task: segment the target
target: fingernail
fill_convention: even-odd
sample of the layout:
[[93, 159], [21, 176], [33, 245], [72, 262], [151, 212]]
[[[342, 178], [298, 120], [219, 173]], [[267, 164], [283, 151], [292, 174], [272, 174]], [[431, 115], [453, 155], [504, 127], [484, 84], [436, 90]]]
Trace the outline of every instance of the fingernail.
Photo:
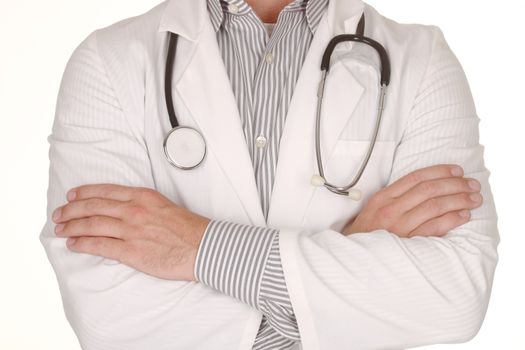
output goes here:
[[61, 215], [61, 208], [56, 208], [54, 212], [52, 217], [54, 221], [56, 221], [60, 219]]
[[468, 183], [469, 187], [474, 190], [480, 190], [480, 183], [478, 181], [474, 180], [469, 180]]
[[459, 166], [454, 166], [453, 168], [452, 166], [451, 172], [453, 176], [462, 176], [463, 174], [463, 169]]
[[469, 195], [471, 196], [470, 197], [473, 202], [477, 203], [481, 202], [482, 198], [480, 194], [478, 193], [473, 193]]
[[71, 201], [75, 199], [77, 194], [75, 190], [71, 190], [67, 193], [67, 197], [68, 201]]
[[77, 239], [75, 238], [68, 238], [66, 242], [66, 245], [69, 247], [73, 246], [76, 243]]
[[63, 224], [59, 224], [55, 226], [55, 233], [59, 233], [62, 232], [65, 225]]
[[460, 216], [464, 218], [468, 218], [470, 215], [470, 211], [468, 210], [462, 210], [464, 211], [460, 211], [459, 214]]

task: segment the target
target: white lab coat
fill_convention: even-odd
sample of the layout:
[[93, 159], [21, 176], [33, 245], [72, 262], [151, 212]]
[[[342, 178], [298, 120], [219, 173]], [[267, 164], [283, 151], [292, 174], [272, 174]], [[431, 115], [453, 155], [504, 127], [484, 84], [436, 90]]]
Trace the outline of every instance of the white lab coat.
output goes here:
[[[465, 75], [438, 27], [400, 24], [386, 18], [359, 0], [331, 0], [316, 32], [294, 92], [280, 144], [279, 157], [267, 226], [281, 229], [280, 244], [284, 273], [303, 342], [296, 349], [397, 349], [428, 344], [468, 341], [477, 333], [486, 312], [498, 255], [497, 218], [478, 135], [478, 119]], [[171, 0], [158, 5], [149, 12], [91, 33], [75, 50], [64, 72], [50, 144], [50, 171], [47, 220], [40, 237], [58, 278], [66, 314], [84, 349], [125, 350], [140, 349], [251, 350], [262, 316], [259, 311], [200, 283], [160, 280], [106, 258], [69, 252], [63, 238], [55, 238], [51, 211], [66, 203], [65, 192], [72, 187], [90, 183], [113, 183], [154, 188], [180, 205], [206, 217], [265, 226], [252, 167], [236, 104], [208, 16], [205, 0]], [[314, 148], [314, 120], [322, 52], [331, 37], [341, 33], [354, 33], [363, 9], [366, 13], [366, 34], [383, 44], [391, 57], [392, 77], [379, 137], [368, 166], [358, 186], [365, 198], [360, 203], [309, 184], [312, 174], [317, 173]], [[461, 164], [467, 176], [480, 180], [485, 203], [473, 211], [471, 221], [441, 237], [401, 238], [385, 230], [343, 236], [339, 232], [347, 221], [358, 213], [373, 193], [411, 171], [438, 163]], [[361, 44], [344, 44], [337, 47], [327, 83], [322, 122], [322, 147], [328, 180], [341, 185], [351, 180], [366, 150], [375, 118], [379, 67], [376, 55]], [[173, 83], [175, 106], [180, 124], [199, 128], [207, 142], [208, 152], [204, 163], [193, 171], [175, 169], [165, 160], [161, 143], [170, 129], [164, 96], [164, 74], [168, 30], [180, 34]]]

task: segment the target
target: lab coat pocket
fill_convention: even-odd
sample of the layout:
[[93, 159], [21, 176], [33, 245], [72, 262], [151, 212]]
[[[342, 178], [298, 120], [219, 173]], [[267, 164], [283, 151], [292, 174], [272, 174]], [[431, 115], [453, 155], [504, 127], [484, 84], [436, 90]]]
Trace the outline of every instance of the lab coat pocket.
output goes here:
[[[326, 165], [325, 174], [328, 181], [339, 186], [346, 186], [353, 180], [363, 162], [371, 142], [368, 140], [357, 140], [339, 139], [335, 144], [333, 152]], [[375, 144], [369, 160], [360, 179], [355, 187], [362, 191], [367, 190], [377, 190], [386, 183], [390, 174], [393, 158], [396, 146], [396, 141], [383, 141], [377, 140]]]

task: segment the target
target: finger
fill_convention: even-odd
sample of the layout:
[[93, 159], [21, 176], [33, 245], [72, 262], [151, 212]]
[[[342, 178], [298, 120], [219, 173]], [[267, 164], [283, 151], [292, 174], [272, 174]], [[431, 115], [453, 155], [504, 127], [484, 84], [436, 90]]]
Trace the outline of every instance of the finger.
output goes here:
[[56, 209], [53, 215], [53, 219], [56, 223], [68, 221], [72, 219], [87, 217], [98, 215], [103, 216], [107, 216], [121, 219], [125, 217], [127, 210], [130, 206], [129, 202], [125, 202], [108, 199], [96, 198], [90, 198], [85, 200], [73, 201], [68, 203]]
[[99, 237], [91, 237], [88, 236], [84, 237], [68, 238], [66, 245], [72, 251], [80, 253], [85, 253], [104, 257], [121, 262], [126, 252], [126, 246], [124, 241], [115, 238]]
[[447, 213], [437, 218], [434, 218], [424, 223], [409, 233], [408, 237], [419, 236], [443, 236], [453, 229], [464, 224], [469, 221], [471, 215], [470, 210], [461, 210]]
[[106, 216], [93, 216], [85, 218], [75, 219], [59, 224], [55, 227], [55, 232], [58, 237], [99, 236], [123, 239], [128, 236], [131, 229], [124, 221]]
[[133, 187], [115, 184], [88, 184], [70, 189], [67, 194], [68, 200], [79, 200], [91, 198], [105, 198], [114, 200], [125, 201], [132, 200], [137, 192], [146, 189], [142, 187]]
[[451, 164], [440, 164], [417, 170], [406, 175], [395, 181], [395, 182], [381, 190], [386, 196], [394, 198], [400, 196], [416, 185], [422, 182], [436, 179], [452, 177], [463, 176], [463, 170], [460, 166]]
[[402, 216], [401, 221], [406, 229], [410, 232], [423, 223], [427, 221], [445, 214], [448, 212], [466, 209], [473, 209], [481, 205], [483, 199], [481, 193], [461, 193], [452, 195], [433, 198], [426, 201], [419, 205]]
[[396, 200], [396, 206], [401, 214], [414, 208], [418, 205], [431, 198], [455, 194], [462, 193], [470, 193], [479, 192], [481, 187], [480, 183], [476, 179], [457, 177], [450, 177], [448, 178], [438, 179], [421, 182], [410, 189], [402, 195]]

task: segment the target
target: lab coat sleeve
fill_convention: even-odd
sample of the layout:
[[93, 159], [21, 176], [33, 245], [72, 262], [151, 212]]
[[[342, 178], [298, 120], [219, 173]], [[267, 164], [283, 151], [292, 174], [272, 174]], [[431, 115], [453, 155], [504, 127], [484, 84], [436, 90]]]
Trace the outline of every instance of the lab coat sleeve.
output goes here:
[[478, 118], [466, 77], [459, 62], [448, 46], [441, 31], [433, 26], [434, 33], [432, 53], [414, 101], [402, 139], [396, 151], [389, 184], [414, 170], [441, 163], [458, 164], [462, 166], [466, 177], [473, 177], [480, 181], [484, 200], [481, 206], [473, 210], [469, 222], [450, 231], [444, 237], [422, 237], [402, 238], [384, 229], [358, 233], [347, 236], [330, 229], [315, 232], [293, 228], [280, 228], [280, 242], [283, 270], [300, 331], [303, 349], [399, 349], [438, 343], [460, 343], [472, 339], [480, 329], [488, 306], [494, 274], [498, 259], [497, 248], [499, 241], [496, 210], [489, 182], [489, 170], [485, 167], [483, 158], [484, 148], [479, 142]]
[[[146, 145], [127, 119], [108, 77], [98, 51], [95, 31], [77, 47], [67, 64], [60, 87], [52, 133], [48, 136], [50, 165], [47, 198], [47, 220], [40, 234], [40, 239], [56, 274], [66, 316], [84, 350], [177, 349], [212, 348], [217, 336], [216, 328], [223, 325], [197, 317], [191, 318], [192, 314], [203, 314], [201, 308], [225, 297], [210, 295], [195, 282], [166, 280], [147, 275], [116, 261], [93, 255], [71, 252], [65, 245], [66, 238], [56, 237], [51, 214], [56, 207], [66, 204], [66, 192], [73, 187], [86, 184], [111, 183], [129, 186], [155, 188]], [[191, 343], [197, 337], [188, 335], [188, 330], [199, 333], [199, 344]], [[213, 316], [206, 315], [207, 319], [213, 320]]]

